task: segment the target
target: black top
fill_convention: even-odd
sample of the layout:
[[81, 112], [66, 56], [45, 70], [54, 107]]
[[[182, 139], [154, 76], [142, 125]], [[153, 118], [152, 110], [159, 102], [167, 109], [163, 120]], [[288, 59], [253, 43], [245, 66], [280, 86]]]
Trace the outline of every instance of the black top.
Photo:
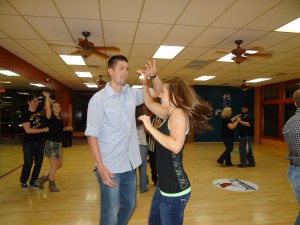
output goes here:
[[238, 133], [240, 137], [250, 136], [253, 137], [254, 135], [254, 117], [251, 115], [247, 113], [246, 114], [242, 114], [241, 116], [241, 120], [247, 122], [248, 122], [250, 123], [250, 127], [243, 125], [240, 123], [238, 125]]
[[[43, 114], [39, 111], [40, 112], [34, 111], [36, 112], [32, 112], [27, 109], [23, 111], [22, 111], [20, 119], [20, 121], [22, 124], [28, 122], [30, 123], [30, 128], [38, 129], [41, 128], [45, 127], [43, 123], [44, 118]], [[24, 129], [24, 132], [23, 143], [34, 142], [38, 142], [42, 140], [43, 140], [44, 136], [43, 133], [29, 134], [28, 135]]]
[[227, 117], [222, 119], [221, 130], [221, 138], [229, 137], [233, 137], [234, 134], [234, 130], [229, 128], [228, 129], [228, 124], [232, 123], [231, 118]]
[[49, 130], [47, 141], [48, 140], [56, 142], [61, 142], [62, 140], [63, 135], [63, 131], [64, 125], [62, 119], [58, 119], [55, 115], [52, 114], [50, 119], [47, 120], [47, 122]]
[[[156, 144], [157, 164], [156, 164], [158, 176], [158, 186], [160, 190], [166, 193], [172, 194], [173, 193], [178, 193], [185, 190], [190, 187], [189, 179], [188, 179], [187, 175], [184, 170], [182, 162], [183, 157], [183, 153], [184, 145], [181, 151], [177, 154], [176, 154], [162, 146], [157, 140]], [[168, 124], [169, 116], [161, 125], [158, 129], [161, 132], [166, 135], [170, 135], [170, 132], [168, 128]]]

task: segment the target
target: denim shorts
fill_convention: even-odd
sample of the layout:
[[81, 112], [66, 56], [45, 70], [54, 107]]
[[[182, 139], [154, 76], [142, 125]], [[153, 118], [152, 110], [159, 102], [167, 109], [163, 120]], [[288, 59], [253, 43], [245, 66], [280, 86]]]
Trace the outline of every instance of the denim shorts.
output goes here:
[[45, 148], [45, 156], [48, 158], [53, 157], [57, 159], [60, 159], [62, 156], [62, 147], [61, 142], [56, 142], [48, 140], [46, 140], [44, 150]]

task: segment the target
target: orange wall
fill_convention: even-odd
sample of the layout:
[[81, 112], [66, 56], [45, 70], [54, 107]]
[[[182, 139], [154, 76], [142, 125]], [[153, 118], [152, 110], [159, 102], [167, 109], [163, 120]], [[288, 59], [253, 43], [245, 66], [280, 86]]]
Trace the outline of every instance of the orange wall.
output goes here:
[[[52, 78], [47, 74], [38, 69], [17, 56], [13, 54], [1, 46], [0, 47], [0, 66], [4, 69], [10, 70], [34, 82], [42, 84], [51, 89], [55, 91], [56, 99], [61, 105], [63, 115], [64, 125], [71, 125], [72, 119], [72, 93], [70, 89], [66, 86], [62, 84], [58, 81]], [[49, 77], [52, 81], [48, 84], [44, 79]]]

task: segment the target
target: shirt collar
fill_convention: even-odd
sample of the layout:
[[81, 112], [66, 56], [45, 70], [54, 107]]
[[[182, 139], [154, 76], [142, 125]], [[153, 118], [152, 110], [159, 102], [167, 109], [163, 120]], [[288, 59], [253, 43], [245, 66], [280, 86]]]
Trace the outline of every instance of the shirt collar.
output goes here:
[[[109, 96], [115, 95], [119, 95], [121, 93], [116, 93], [110, 86], [110, 82], [107, 82], [105, 88], [106, 91], [108, 92]], [[122, 93], [126, 92], [126, 91], [129, 87], [129, 85], [128, 84], [124, 84], [126, 85], [122, 86], [121, 92], [124, 92]]]

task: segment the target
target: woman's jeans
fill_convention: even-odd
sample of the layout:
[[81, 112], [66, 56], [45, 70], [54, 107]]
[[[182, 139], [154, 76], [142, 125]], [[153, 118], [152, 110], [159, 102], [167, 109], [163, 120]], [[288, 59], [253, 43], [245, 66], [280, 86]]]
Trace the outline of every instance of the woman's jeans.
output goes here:
[[101, 207], [100, 218], [100, 225], [125, 225], [127, 224], [135, 206], [136, 188], [136, 171], [134, 170], [122, 173], [116, 173], [112, 179], [113, 182], [116, 183], [116, 187], [112, 188], [103, 184], [102, 180], [97, 170], [95, 172], [100, 188], [100, 203]]
[[175, 197], [171, 197], [163, 196], [160, 192], [159, 188], [157, 187], [156, 186], [153, 196], [148, 224], [151, 225], [181, 225], [183, 224], [184, 214], [184, 210], [188, 201], [190, 197], [191, 192], [182, 196]]
[[223, 142], [224, 144], [226, 149], [225, 150], [222, 154], [217, 161], [220, 163], [223, 163], [225, 159], [225, 164], [230, 166], [231, 164], [232, 166], [231, 157], [231, 153], [233, 149], [233, 138], [231, 137], [225, 137], [223, 138]]
[[34, 169], [33, 169], [30, 181], [30, 185], [33, 185], [36, 180], [37, 180], [42, 166], [44, 155], [44, 141], [42, 140], [38, 140], [33, 142], [23, 143], [23, 157], [24, 163], [22, 169], [20, 180], [21, 183], [26, 183], [30, 176], [31, 169], [34, 161]]
[[140, 149], [141, 159], [142, 159], [142, 163], [139, 167], [140, 185], [140, 192], [144, 192], [147, 191], [148, 182], [147, 181], [147, 161], [148, 149], [148, 145], [139, 145]]
[[[300, 207], [300, 166], [298, 166], [290, 164], [288, 168], [288, 179], [291, 185], [295, 196], [298, 204]], [[300, 225], [300, 212], [299, 212], [295, 222], [295, 225]]]

